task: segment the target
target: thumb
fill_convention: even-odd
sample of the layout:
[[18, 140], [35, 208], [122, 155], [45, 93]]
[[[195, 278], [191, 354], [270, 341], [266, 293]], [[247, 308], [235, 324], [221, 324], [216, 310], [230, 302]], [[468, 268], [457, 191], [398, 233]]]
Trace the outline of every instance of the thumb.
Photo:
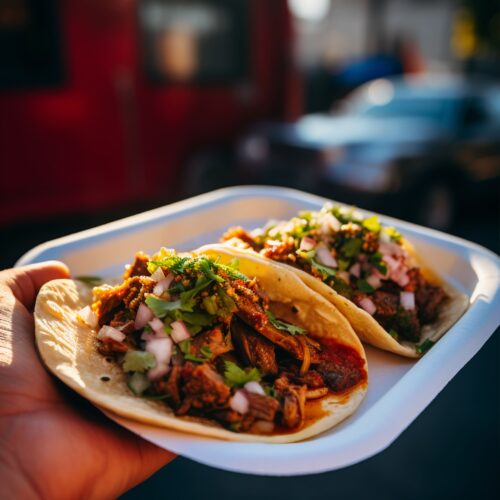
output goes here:
[[31, 309], [34, 303], [37, 294], [42, 285], [51, 280], [69, 277], [69, 270], [66, 265], [61, 262], [55, 261], [49, 261], [7, 270], [0, 272], [0, 286], [5, 286], [11, 290], [13, 294], [26, 308]]

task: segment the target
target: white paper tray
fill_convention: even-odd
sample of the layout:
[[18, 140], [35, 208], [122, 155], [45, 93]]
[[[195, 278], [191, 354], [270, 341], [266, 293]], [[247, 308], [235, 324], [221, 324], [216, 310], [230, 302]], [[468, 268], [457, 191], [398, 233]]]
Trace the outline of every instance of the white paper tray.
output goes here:
[[[500, 264], [497, 256], [480, 246], [449, 235], [382, 216], [381, 221], [397, 226], [443, 277], [471, 298], [468, 310], [447, 334], [419, 361], [409, 360], [366, 346], [369, 368], [369, 388], [367, 396], [355, 414], [330, 431], [304, 442], [289, 444], [234, 443], [193, 436], [140, 424], [110, 415], [117, 422], [158, 445], [202, 463], [230, 471], [268, 475], [291, 475], [315, 473], [337, 469], [363, 460], [383, 450], [399, 436], [485, 343], [500, 322]], [[250, 228], [257, 227], [271, 218], [288, 218], [300, 210], [319, 208], [327, 200], [298, 191], [272, 187], [237, 187], [217, 191], [43, 244], [30, 251], [19, 260], [18, 265], [52, 259], [62, 260], [69, 266], [74, 276], [87, 274], [109, 276], [119, 274], [139, 249], [152, 253], [163, 245], [180, 250], [189, 250], [206, 243], [215, 242], [225, 229], [235, 224]], [[433, 440], [429, 436], [429, 448]]]

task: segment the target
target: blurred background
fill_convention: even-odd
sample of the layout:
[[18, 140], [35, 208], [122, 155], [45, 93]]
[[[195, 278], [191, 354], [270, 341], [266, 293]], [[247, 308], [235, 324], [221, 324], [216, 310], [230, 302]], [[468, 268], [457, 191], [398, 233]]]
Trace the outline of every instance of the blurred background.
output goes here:
[[[496, 0], [0, 0], [0, 268], [11, 266], [27, 250], [41, 242], [220, 187], [243, 184], [270, 184], [297, 188], [457, 234], [499, 252], [500, 246], [500, 3]], [[199, 495], [234, 494], [240, 497], [315, 498], [337, 490], [346, 498], [376, 498], [493, 497], [499, 493], [499, 348], [497, 335], [390, 449], [362, 464], [312, 478], [270, 479], [223, 473], [180, 459], [125, 497]], [[201, 480], [188, 482], [193, 473]]]

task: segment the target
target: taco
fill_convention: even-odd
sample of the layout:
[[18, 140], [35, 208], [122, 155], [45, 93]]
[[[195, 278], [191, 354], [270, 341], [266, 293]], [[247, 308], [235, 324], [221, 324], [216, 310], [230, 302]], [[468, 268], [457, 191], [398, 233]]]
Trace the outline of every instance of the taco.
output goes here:
[[442, 280], [425, 265], [411, 246], [395, 228], [382, 226], [377, 216], [364, 217], [354, 209], [327, 204], [319, 211], [305, 211], [288, 221], [270, 222], [266, 227], [248, 232], [240, 227], [230, 229], [221, 239], [225, 244], [248, 251], [256, 252], [262, 257], [287, 265], [312, 289], [330, 301], [349, 321], [360, 339], [382, 349], [409, 357], [421, 356], [458, 320], [467, 307], [468, 299]]
[[282, 443], [301, 440], [329, 429], [354, 412], [364, 397], [367, 387], [367, 363], [362, 346], [348, 322], [328, 301], [308, 288], [290, 271], [251, 255], [242, 256], [238, 264], [234, 259], [234, 250], [224, 248], [196, 254], [177, 254], [172, 250], [163, 249], [151, 258], [142, 253], [137, 254], [135, 262], [126, 269], [122, 282], [116, 286], [106, 285], [93, 288], [77, 280], [57, 280], [44, 285], [38, 295], [35, 311], [36, 337], [40, 354], [48, 368], [69, 386], [102, 408], [138, 421], [182, 431], [230, 440]]

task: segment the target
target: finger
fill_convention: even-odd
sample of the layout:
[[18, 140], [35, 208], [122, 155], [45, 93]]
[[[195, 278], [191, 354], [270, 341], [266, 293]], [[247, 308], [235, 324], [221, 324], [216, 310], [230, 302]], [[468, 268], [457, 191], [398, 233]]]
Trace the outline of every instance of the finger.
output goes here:
[[34, 303], [37, 294], [42, 285], [51, 280], [56, 279], [69, 277], [69, 270], [66, 265], [61, 262], [55, 261], [49, 261], [7, 270], [0, 272], [0, 285], [4, 285], [8, 287], [19, 301], [30, 310]]

